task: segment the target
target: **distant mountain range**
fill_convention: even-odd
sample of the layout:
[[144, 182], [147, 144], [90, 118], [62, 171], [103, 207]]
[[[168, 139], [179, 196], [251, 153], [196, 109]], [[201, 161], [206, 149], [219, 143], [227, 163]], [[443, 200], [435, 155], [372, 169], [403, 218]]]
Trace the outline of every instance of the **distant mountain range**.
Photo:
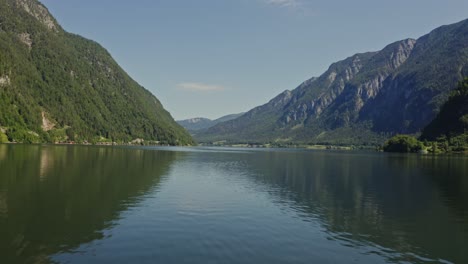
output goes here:
[[326, 72], [317, 78], [311, 78], [292, 91], [287, 90], [263, 105], [255, 108], [235, 119], [220, 123], [197, 134], [196, 139], [201, 142], [224, 141], [228, 143], [261, 143], [272, 142], [288, 144], [293, 142], [301, 143], [350, 144], [381, 144], [384, 140], [397, 133], [419, 134], [424, 127], [432, 121], [439, 111], [440, 106], [446, 101], [451, 91], [464, 76], [468, 76], [468, 19], [458, 23], [438, 28], [416, 40], [408, 39], [392, 43], [380, 51], [361, 53], [332, 64]]
[[0, 0], [0, 141], [9, 141], [29, 143], [67, 141], [108, 141], [118, 141], [123, 142], [148, 140], [165, 144], [193, 144], [192, 138], [185, 129], [177, 124], [155, 96], [137, 83], [118, 65], [107, 51], [95, 42], [64, 31], [45, 6], [36, 0]]
[[[293, 90], [284, 91], [267, 103], [242, 114], [228, 116], [213, 120], [198, 118], [175, 122], [156, 97], [133, 80], [114, 60], [108, 52], [97, 43], [64, 31], [45, 6], [36, 0], [0, 0], [0, 143], [5, 141], [31, 143], [71, 141], [84, 142], [114, 141], [127, 142], [144, 140], [175, 145], [193, 144], [192, 137], [181, 125], [191, 132], [199, 142], [260, 143], [290, 144], [295, 143], [320, 144], [379, 144], [396, 133], [419, 134], [434, 119], [458, 82], [468, 75], [468, 20], [438, 28], [418, 39], [407, 39], [393, 43], [379, 51], [360, 53], [333, 64], [320, 76], [309, 79]], [[445, 110], [426, 132], [428, 139], [437, 129], [437, 124], [446, 124], [443, 120], [450, 116], [450, 110]], [[456, 116], [460, 122], [455, 127], [464, 127], [466, 115]], [[465, 109], [459, 106], [447, 109]], [[441, 131], [445, 135], [451, 131]]]
[[177, 121], [177, 123], [185, 128], [189, 131], [193, 132], [202, 130], [210, 128], [220, 123], [232, 120], [237, 118], [244, 114], [245, 113], [241, 113], [239, 114], [235, 114], [227, 115], [217, 119], [213, 120], [207, 118], [203, 118], [201, 117], [182, 120]]

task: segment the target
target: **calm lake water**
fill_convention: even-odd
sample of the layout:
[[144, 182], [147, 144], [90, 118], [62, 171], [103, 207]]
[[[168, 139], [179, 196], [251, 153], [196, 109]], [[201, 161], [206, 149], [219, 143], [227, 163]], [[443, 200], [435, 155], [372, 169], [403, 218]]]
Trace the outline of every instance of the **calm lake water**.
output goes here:
[[0, 145], [0, 263], [325, 263], [468, 263], [468, 157], [393, 155], [370, 152], [226, 149], [220, 148], [150, 148]]

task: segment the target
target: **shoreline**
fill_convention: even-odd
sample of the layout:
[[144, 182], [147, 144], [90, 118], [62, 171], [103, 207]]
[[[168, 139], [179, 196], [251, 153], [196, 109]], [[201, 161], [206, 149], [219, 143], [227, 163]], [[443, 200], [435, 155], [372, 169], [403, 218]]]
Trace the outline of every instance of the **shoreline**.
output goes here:
[[175, 147], [173, 148], [182, 147], [190, 148], [201, 147], [226, 148], [240, 149], [244, 148], [253, 149], [293, 149], [316, 150], [324, 150], [355, 151], [364, 150], [371, 151], [392, 154], [409, 154], [421, 156], [448, 156], [452, 155], [461, 156], [468, 156], [468, 151], [462, 152], [448, 152], [430, 153], [432, 152], [424, 153], [398, 152], [387, 152], [383, 151], [377, 147], [361, 146], [345, 146], [323, 145], [296, 145], [292, 146], [256, 145], [243, 144], [223, 145], [208, 145], [204, 144], [192, 145], [162, 145], [150, 144], [146, 145], [142, 144], [131, 144], [105, 143], [99, 143], [95, 144], [87, 143], [29, 143], [7, 142], [0, 143], [0, 145], [28, 145], [35, 146], [33, 145], [50, 146], [86, 146], [109, 147]]

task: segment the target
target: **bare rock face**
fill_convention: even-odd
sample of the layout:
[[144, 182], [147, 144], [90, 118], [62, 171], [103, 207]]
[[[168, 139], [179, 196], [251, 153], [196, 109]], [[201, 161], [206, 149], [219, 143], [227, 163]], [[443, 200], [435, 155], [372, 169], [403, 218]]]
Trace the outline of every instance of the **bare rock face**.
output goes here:
[[393, 51], [390, 56], [391, 62], [391, 68], [395, 69], [402, 65], [408, 58], [410, 56], [413, 49], [417, 41], [414, 39], [408, 39], [397, 43], [398, 44]]
[[6, 76], [0, 76], [0, 87], [2, 87], [10, 85], [11, 81], [8, 75], [4, 75]]
[[[327, 124], [333, 127], [344, 126], [348, 125], [359, 117], [359, 112], [367, 101], [375, 97], [383, 86], [384, 81], [404, 63], [410, 55], [417, 40], [407, 39], [389, 45], [381, 51], [376, 53], [358, 54], [338, 63], [333, 64], [328, 71], [318, 78], [303, 84], [297, 89], [291, 97], [296, 97], [291, 105], [281, 119], [284, 126], [303, 124], [321, 118], [322, 115], [326, 115]], [[302, 100], [308, 96], [312, 98], [309, 100]]]
[[204, 121], [209, 119], [201, 118], [190, 118], [192, 119], [188, 119], [187, 122], [191, 124], [194, 124]]
[[26, 45], [29, 49], [30, 50], [31, 50], [33, 42], [32, 43], [31, 35], [28, 33], [22, 33], [18, 35], [20, 41]]
[[[368, 59], [369, 54], [358, 54], [343, 61], [334, 64], [321, 76], [305, 83], [301, 84], [291, 97], [295, 97], [285, 114], [281, 119], [283, 124], [288, 125], [293, 124], [295, 125], [303, 123], [310, 118], [318, 118], [324, 111], [331, 104], [342, 94], [345, 88], [345, 84], [354, 78], [361, 71]], [[305, 100], [303, 99], [311, 96], [310, 100]]]
[[51, 130], [54, 129], [55, 125], [52, 121], [47, 118], [47, 115], [44, 111], [41, 113], [42, 117], [42, 127], [43, 131], [47, 131], [46, 132]]
[[380, 143], [387, 137], [397, 133], [417, 133], [434, 118], [441, 104], [459, 80], [468, 75], [468, 19], [458, 23], [438, 28], [417, 40], [407, 39], [390, 44], [380, 51], [357, 54], [346, 59], [332, 64], [327, 71], [317, 78], [311, 78], [292, 90], [279, 95], [266, 104], [255, 108], [235, 120], [219, 124], [196, 138], [201, 142], [211, 140], [241, 142], [266, 142], [292, 140], [292, 141], [321, 143], [327, 142], [356, 143]]
[[45, 6], [44, 6], [37, 1], [35, 0], [16, 0], [16, 4], [20, 6], [28, 13], [33, 16], [43, 24], [50, 30], [57, 32], [58, 32], [59, 28], [55, 20], [51, 15]]
[[358, 73], [348, 80], [341, 92], [326, 109], [326, 122], [328, 127], [335, 128], [344, 126], [348, 126], [359, 119], [360, 111], [367, 103], [378, 95], [383, 87], [384, 83], [391, 74], [395, 73], [400, 66], [403, 65], [411, 54], [417, 40], [407, 39], [389, 45], [379, 52], [370, 58], [362, 68], [360, 73]]
[[291, 100], [292, 96], [292, 92], [288, 90], [286, 90], [278, 96], [276, 97], [270, 102], [273, 106], [274, 107], [282, 107], [288, 103]]

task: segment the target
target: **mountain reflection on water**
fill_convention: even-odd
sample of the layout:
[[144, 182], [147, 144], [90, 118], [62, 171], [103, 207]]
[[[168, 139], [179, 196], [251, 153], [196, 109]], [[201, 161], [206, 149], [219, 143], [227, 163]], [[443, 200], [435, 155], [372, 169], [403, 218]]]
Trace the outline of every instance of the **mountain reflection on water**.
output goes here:
[[308, 263], [313, 262], [354, 263], [466, 263], [468, 259], [465, 249], [468, 244], [468, 158], [461, 156], [392, 155], [370, 152], [226, 149], [220, 148], [133, 148], [0, 145], [0, 252], [5, 263], [42, 262], [91, 263], [137, 262], [142, 263], [208, 263], [212, 262], [235, 263]]
[[168, 168], [180, 153], [163, 151], [148, 151], [137, 149], [53, 146], [14, 146], [0, 145], [0, 248], [2, 263], [48, 262], [49, 255], [70, 250], [84, 243], [103, 238], [103, 230], [111, 228], [119, 218], [119, 213], [130, 208], [150, 192], [154, 192]]
[[294, 207], [303, 219], [319, 220], [327, 230], [330, 239], [335, 239], [350, 247], [372, 246], [369, 253], [383, 254], [390, 262], [421, 262], [446, 259], [459, 263], [468, 261], [466, 249], [468, 245], [468, 161], [467, 157], [447, 156], [426, 156], [391, 154], [332, 152], [268, 152], [245, 160], [255, 172], [254, 181], [261, 185], [269, 184], [277, 202], [292, 201]]

